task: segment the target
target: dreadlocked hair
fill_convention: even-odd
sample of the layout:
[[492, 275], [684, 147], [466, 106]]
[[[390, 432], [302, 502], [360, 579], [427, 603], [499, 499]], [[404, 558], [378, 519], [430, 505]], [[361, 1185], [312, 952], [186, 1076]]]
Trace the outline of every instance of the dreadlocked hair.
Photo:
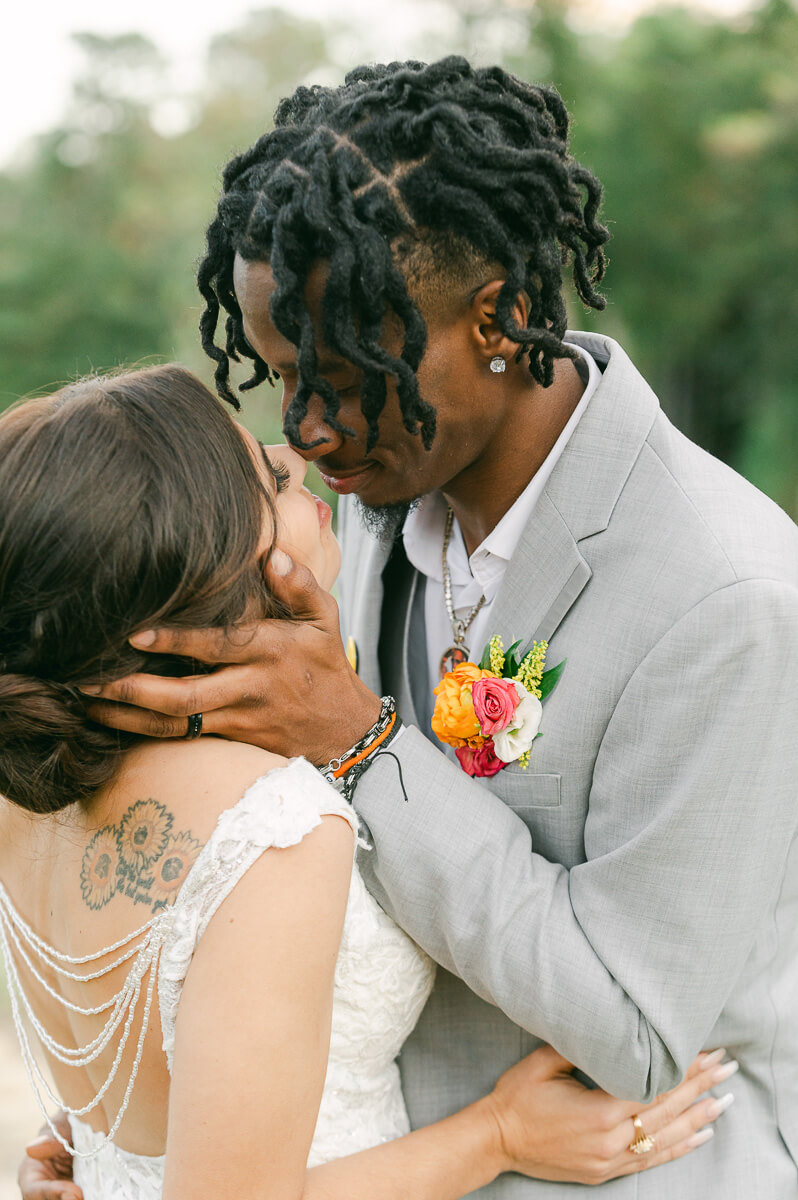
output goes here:
[[[474, 69], [464, 58], [451, 56], [430, 65], [414, 61], [356, 68], [338, 88], [301, 86], [277, 107], [274, 129], [226, 166], [217, 215], [207, 231], [207, 248], [197, 276], [205, 305], [200, 324], [203, 348], [215, 362], [218, 393], [238, 410], [240, 405], [230, 386], [230, 361], [252, 360], [255, 369], [240, 391], [279, 377], [248, 343], [233, 285], [233, 258], [269, 262], [276, 284], [270, 314], [276, 328], [297, 347], [298, 387], [284, 420], [285, 435], [296, 446], [309, 450], [299, 431], [312, 395], [323, 398], [326, 425], [351, 437], [338, 420], [339, 400], [334, 388], [318, 374], [313, 325], [303, 294], [311, 267], [322, 258], [330, 265], [322, 302], [322, 333], [327, 344], [362, 371], [361, 406], [368, 428], [368, 450], [376, 443], [388, 376], [395, 377], [404, 427], [430, 447], [435, 431], [435, 409], [420, 396], [416, 373], [426, 348], [426, 323], [412, 294], [426, 286], [489, 282], [488, 268], [500, 268], [505, 280], [497, 299], [497, 322], [528, 360], [531, 376], [545, 388], [553, 380], [553, 359], [575, 356], [561, 341], [566, 328], [561, 269], [570, 261], [577, 294], [588, 307], [603, 308], [606, 300], [594, 289], [604, 274], [607, 229], [596, 220], [602, 193], [598, 180], [567, 153], [568, 113], [555, 89], [527, 84], [497, 67]], [[388, 313], [404, 327], [400, 358], [387, 353], [378, 340]], [[518, 325], [512, 310], [521, 291], [531, 301], [526, 327]], [[215, 344], [221, 308], [226, 314], [224, 347]]]

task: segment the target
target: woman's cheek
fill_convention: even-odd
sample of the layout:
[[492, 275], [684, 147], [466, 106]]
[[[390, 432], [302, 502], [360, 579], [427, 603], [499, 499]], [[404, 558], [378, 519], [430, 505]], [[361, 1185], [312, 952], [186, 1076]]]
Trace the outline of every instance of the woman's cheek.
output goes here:
[[325, 590], [330, 591], [339, 574], [341, 565], [341, 549], [337, 539], [330, 529], [325, 539], [326, 545], [326, 556], [324, 579], [319, 581]]
[[[327, 544], [336, 542], [330, 531], [323, 531], [319, 524], [315, 508], [310, 509], [306, 504], [291, 507], [291, 511], [283, 511], [282, 537], [278, 538], [280, 547], [296, 561], [310, 570], [323, 588], [328, 588], [337, 575], [340, 565], [340, 550], [335, 543], [331, 560], [331, 547]], [[329, 578], [332, 569], [332, 579]]]

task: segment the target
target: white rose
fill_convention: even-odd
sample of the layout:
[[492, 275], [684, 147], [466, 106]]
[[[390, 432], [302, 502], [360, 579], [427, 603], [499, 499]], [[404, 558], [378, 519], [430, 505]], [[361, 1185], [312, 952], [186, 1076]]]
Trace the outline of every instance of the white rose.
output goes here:
[[538, 733], [542, 717], [542, 705], [539, 699], [526, 690], [520, 682], [514, 680], [514, 685], [519, 693], [520, 701], [507, 728], [493, 735], [495, 754], [502, 761], [506, 763], [514, 762], [530, 749]]

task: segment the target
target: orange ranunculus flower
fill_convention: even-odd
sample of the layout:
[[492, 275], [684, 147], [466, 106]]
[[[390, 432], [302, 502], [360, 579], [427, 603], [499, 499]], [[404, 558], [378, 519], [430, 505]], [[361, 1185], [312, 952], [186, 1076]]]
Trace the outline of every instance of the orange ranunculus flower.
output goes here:
[[473, 684], [484, 677], [497, 678], [494, 672], [482, 670], [474, 663], [465, 662], [446, 674], [434, 691], [437, 698], [431, 723], [433, 731], [441, 741], [452, 746], [478, 748], [486, 740], [481, 732], [479, 722], [474, 711], [472, 692]]

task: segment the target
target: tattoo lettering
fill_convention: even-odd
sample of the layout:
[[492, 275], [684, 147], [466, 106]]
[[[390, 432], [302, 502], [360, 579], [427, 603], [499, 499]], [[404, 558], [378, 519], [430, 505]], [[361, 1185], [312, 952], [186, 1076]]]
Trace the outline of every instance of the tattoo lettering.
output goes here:
[[155, 914], [173, 903], [203, 846], [187, 832], [173, 833], [174, 818], [163, 805], [152, 799], [135, 802], [127, 811], [117, 826], [106, 826], [94, 835], [84, 853], [81, 870], [81, 889], [84, 902], [92, 911], [102, 909], [117, 893], [148, 907]]

